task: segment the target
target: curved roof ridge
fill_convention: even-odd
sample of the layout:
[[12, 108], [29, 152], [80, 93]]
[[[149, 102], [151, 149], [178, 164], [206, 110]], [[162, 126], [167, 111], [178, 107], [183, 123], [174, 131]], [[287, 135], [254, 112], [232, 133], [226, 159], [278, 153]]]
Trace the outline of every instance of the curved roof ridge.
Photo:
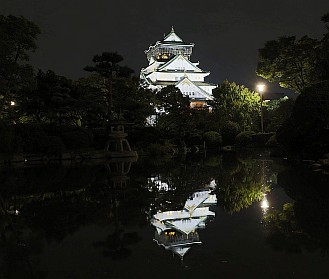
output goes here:
[[183, 42], [183, 40], [175, 33], [173, 25], [171, 31], [168, 35], [166, 35], [163, 40], [163, 41], [170, 42]]

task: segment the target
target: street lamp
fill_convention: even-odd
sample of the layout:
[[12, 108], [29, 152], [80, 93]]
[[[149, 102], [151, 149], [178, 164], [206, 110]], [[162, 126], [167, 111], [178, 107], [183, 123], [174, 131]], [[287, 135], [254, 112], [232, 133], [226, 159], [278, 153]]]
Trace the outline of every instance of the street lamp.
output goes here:
[[257, 87], [257, 89], [260, 95], [261, 101], [261, 107], [260, 105], [261, 113], [261, 133], [264, 133], [263, 117], [263, 93], [265, 90], [265, 85], [263, 84], [258, 84]]

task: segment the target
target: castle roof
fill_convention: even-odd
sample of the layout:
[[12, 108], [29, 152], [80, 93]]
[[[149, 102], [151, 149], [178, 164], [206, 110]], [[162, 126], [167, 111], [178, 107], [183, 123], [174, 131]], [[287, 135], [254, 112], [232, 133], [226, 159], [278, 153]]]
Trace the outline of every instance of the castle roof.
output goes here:
[[[174, 70], [176, 65], [175, 64], [181, 63], [180, 67], [183, 67], [184, 64], [184, 69], [188, 71], [199, 72], [205, 72], [203, 71], [193, 63], [187, 59], [187, 58], [180, 54], [178, 55], [175, 56], [175, 57], [159, 67], [158, 70], [160, 71], [173, 69]], [[171, 66], [173, 67], [170, 67]]]
[[173, 27], [172, 26], [171, 32], [167, 35], [166, 35], [162, 41], [165, 42], [183, 42], [183, 41], [175, 32]]
[[[213, 96], [207, 92], [199, 86], [198, 86], [187, 77], [185, 77], [179, 81], [176, 85], [176, 87], [180, 88], [182, 91], [182, 87], [185, 86], [189, 86], [189, 88], [193, 89], [194, 92], [198, 92], [202, 97], [208, 100], [212, 100], [213, 98]], [[197, 98], [195, 99], [201, 99], [199, 98], [201, 97]]]

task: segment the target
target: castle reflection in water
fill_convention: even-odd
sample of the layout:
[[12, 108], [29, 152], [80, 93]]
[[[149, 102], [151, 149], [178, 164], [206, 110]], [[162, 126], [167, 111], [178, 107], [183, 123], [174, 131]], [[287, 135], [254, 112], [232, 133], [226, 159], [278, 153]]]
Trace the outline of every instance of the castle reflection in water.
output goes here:
[[[217, 204], [217, 199], [215, 194], [212, 194], [212, 191], [216, 185], [214, 180], [208, 186], [193, 193], [186, 201], [183, 209], [178, 210], [162, 211], [158, 210], [158, 212], [152, 216], [150, 220], [151, 224], [156, 228], [154, 240], [159, 246], [163, 246], [166, 250], [170, 250], [182, 259], [187, 252], [195, 245], [202, 243], [198, 233], [198, 229], [204, 229], [206, 226], [206, 221], [210, 218], [215, 216], [215, 212], [211, 211], [210, 207]], [[163, 186], [161, 183], [159, 185]]]

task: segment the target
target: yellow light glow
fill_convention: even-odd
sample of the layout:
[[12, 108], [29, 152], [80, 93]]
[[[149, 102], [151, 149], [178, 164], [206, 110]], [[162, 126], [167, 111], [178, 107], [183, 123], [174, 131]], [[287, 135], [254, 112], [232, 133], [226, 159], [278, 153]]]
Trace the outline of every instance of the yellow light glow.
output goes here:
[[261, 204], [261, 208], [265, 209], [269, 208], [269, 204], [267, 200], [268, 199], [264, 199]]
[[10, 103], [11, 106], [14, 106], [15, 104], [14, 100], [13, 102], [12, 100]]
[[269, 203], [265, 194], [264, 194], [263, 198], [261, 202], [261, 206], [260, 206], [262, 210], [263, 214], [266, 214], [269, 208]]
[[258, 84], [257, 87], [258, 92], [262, 93], [263, 92], [265, 91], [265, 86], [266, 88], [265, 84]]

